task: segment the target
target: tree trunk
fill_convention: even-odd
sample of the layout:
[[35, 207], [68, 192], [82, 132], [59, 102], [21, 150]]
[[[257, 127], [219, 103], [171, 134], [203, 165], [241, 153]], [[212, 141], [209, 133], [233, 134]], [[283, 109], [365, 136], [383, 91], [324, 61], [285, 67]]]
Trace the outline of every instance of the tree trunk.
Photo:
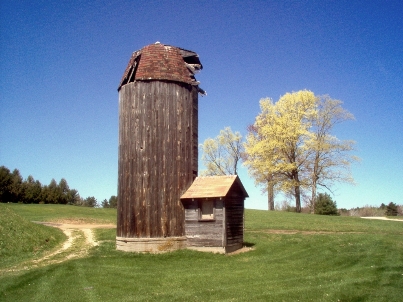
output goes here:
[[297, 185], [295, 187], [295, 191], [296, 207], [296, 211], [297, 213], [301, 213], [301, 209], [300, 192], [300, 187], [301, 186]]
[[312, 185], [312, 195], [311, 199], [310, 210], [311, 214], [314, 214], [315, 209], [316, 197], [316, 181], [314, 181]]
[[273, 184], [269, 179], [268, 184], [268, 208], [270, 211], [274, 211], [274, 186]]
[[299, 182], [298, 171], [294, 171], [293, 176], [294, 174], [294, 179], [295, 183], [296, 183], [294, 187], [296, 203], [296, 212], [299, 213], [301, 212], [301, 208], [300, 191], [300, 186]]
[[314, 214], [316, 201], [316, 197], [317, 191], [316, 193], [317, 186], [317, 182], [319, 178], [318, 176], [319, 162], [320, 158], [319, 157], [319, 152], [316, 152], [313, 170], [312, 179], [312, 194], [311, 199], [310, 210], [311, 214]]

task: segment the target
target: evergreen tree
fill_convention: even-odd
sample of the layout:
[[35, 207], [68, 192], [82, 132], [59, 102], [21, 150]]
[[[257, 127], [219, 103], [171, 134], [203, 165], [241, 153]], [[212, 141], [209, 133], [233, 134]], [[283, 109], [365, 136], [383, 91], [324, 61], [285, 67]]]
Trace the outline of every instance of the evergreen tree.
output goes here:
[[68, 202], [68, 194], [70, 190], [66, 180], [63, 177], [59, 182], [57, 190], [58, 198], [58, 203], [61, 204], [67, 204]]
[[397, 216], [398, 214], [398, 209], [396, 204], [392, 202], [391, 202], [386, 206], [386, 210], [385, 215], [388, 216]]
[[112, 195], [109, 200], [109, 207], [112, 208], [117, 208], [117, 196]]
[[89, 207], [97, 207], [98, 203], [97, 199], [95, 197], [91, 196], [92, 197], [88, 197], [84, 200], [84, 204], [82, 205]]
[[12, 173], [11, 172], [11, 177], [12, 181], [10, 189], [11, 193], [12, 202], [22, 202], [23, 200], [24, 193], [24, 189], [22, 185], [23, 181], [23, 179], [18, 169], [14, 169]]
[[12, 201], [11, 192], [12, 179], [10, 170], [4, 166], [0, 166], [0, 202], [4, 202], [3, 203]]
[[337, 205], [335, 201], [333, 201], [330, 195], [326, 193], [320, 193], [317, 195], [315, 209], [315, 214], [324, 215], [338, 215]]
[[41, 200], [42, 186], [40, 182], [39, 181], [35, 181], [33, 177], [30, 174], [27, 179], [23, 182], [24, 191], [24, 195], [23, 202], [26, 203], [31, 203], [38, 204]]

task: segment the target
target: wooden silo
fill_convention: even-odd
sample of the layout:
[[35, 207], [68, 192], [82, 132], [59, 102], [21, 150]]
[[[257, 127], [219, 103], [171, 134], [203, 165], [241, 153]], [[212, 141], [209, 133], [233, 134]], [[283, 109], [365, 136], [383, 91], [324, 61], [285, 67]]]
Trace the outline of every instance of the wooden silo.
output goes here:
[[184, 209], [179, 197], [190, 187], [198, 172], [198, 93], [205, 94], [194, 77], [194, 72], [203, 68], [196, 53], [176, 47], [165, 45], [158, 42], [133, 53], [119, 86], [119, 147], [118, 182], [117, 249], [128, 251], [146, 251], [157, 252], [185, 247]]

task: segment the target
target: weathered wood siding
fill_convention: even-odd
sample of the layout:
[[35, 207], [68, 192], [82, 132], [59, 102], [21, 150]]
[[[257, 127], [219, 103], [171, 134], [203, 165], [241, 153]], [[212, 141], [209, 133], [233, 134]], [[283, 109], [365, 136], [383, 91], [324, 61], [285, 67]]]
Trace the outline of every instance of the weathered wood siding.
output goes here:
[[198, 121], [197, 117], [198, 103], [197, 89], [190, 85], [173, 82], [155, 81], [135, 81], [122, 86], [119, 92], [119, 140], [117, 236], [131, 238], [184, 236], [185, 232], [184, 223], [184, 210], [180, 198], [190, 185], [197, 174], [198, 144]]
[[226, 252], [240, 248], [243, 244], [243, 239], [244, 217], [244, 197], [230, 197], [225, 199], [226, 229]]
[[205, 221], [199, 220], [199, 216], [200, 206], [197, 200], [193, 201], [186, 201], [185, 218], [187, 245], [197, 247], [222, 247], [224, 238], [224, 230], [223, 225], [224, 221], [224, 212], [223, 203], [220, 199], [215, 201], [214, 218], [216, 218], [212, 221]]

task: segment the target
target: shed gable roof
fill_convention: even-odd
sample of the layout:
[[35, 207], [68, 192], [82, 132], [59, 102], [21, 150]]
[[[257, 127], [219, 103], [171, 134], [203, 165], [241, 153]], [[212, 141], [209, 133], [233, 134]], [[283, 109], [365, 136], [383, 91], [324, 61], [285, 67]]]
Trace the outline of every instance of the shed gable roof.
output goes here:
[[237, 189], [241, 191], [243, 197], [249, 197], [242, 183], [237, 175], [226, 175], [224, 176], [217, 176], [197, 177], [189, 188], [181, 197], [181, 199], [203, 198], [226, 197], [231, 189]]

